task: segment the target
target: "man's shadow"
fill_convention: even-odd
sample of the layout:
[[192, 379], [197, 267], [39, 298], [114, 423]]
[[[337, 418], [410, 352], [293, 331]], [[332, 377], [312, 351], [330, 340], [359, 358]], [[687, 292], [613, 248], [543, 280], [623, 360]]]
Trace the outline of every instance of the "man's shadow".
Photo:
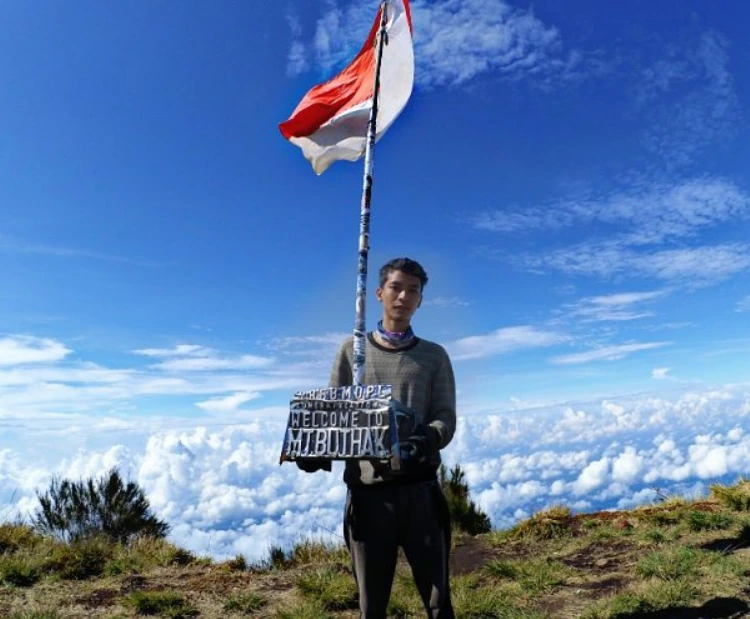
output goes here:
[[747, 613], [750, 608], [746, 601], [736, 598], [715, 597], [699, 607], [676, 607], [655, 611], [645, 611], [624, 615], [620, 615], [621, 619], [740, 619], [748, 616]]

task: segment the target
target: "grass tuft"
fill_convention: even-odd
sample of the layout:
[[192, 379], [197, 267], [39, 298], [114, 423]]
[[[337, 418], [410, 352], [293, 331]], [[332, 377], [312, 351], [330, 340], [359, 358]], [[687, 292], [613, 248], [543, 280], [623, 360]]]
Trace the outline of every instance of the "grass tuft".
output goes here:
[[42, 564], [39, 558], [31, 554], [26, 553], [22, 554], [10, 554], [0, 555], [0, 585], [7, 585], [19, 587], [30, 587], [40, 580], [43, 574]]
[[713, 498], [731, 509], [737, 511], [750, 511], [750, 480], [745, 479], [741, 479], [738, 483], [732, 486], [717, 484], [710, 486], [710, 493]]
[[565, 506], [559, 505], [537, 513], [528, 519], [523, 521], [506, 531], [490, 533], [487, 537], [492, 545], [497, 546], [510, 539], [527, 540], [547, 540], [565, 537], [572, 535], [572, 528], [571, 509]]
[[295, 584], [305, 597], [313, 599], [320, 603], [324, 609], [333, 611], [357, 608], [357, 592], [352, 575], [332, 566], [327, 566], [320, 568], [315, 568], [302, 573], [297, 579]]
[[313, 601], [304, 604], [291, 606], [285, 606], [277, 610], [275, 614], [273, 615], [274, 619], [331, 619], [331, 617], [322, 606], [320, 603]]
[[158, 615], [170, 619], [186, 619], [197, 616], [200, 612], [189, 604], [188, 604], [184, 597], [176, 593], [164, 591], [137, 591], [130, 594], [126, 599], [126, 604], [132, 607], [138, 615]]
[[719, 512], [709, 512], [694, 510], [689, 510], [686, 514], [685, 521], [690, 531], [696, 532], [701, 531], [723, 530], [731, 527], [734, 522], [734, 518], [727, 514]]
[[308, 565], [318, 565], [332, 563], [332, 564], [349, 565], [350, 561], [349, 554], [346, 546], [339, 544], [327, 543], [322, 541], [309, 539], [301, 542], [295, 545], [290, 554], [289, 558], [289, 562], [295, 566]]
[[117, 549], [107, 538], [97, 537], [68, 544], [59, 544], [53, 547], [52, 551], [45, 563], [46, 570], [53, 573], [66, 580], [84, 580], [100, 576], [104, 573], [105, 566], [113, 557]]
[[255, 592], [243, 592], [241, 593], [236, 593], [229, 597], [223, 606], [224, 610], [240, 612], [247, 614], [251, 614], [261, 609], [268, 604], [265, 597]]
[[700, 553], [692, 548], [681, 546], [675, 548], [649, 553], [636, 565], [636, 573], [643, 578], [656, 578], [667, 581], [672, 581], [697, 575], [701, 559]]
[[23, 524], [5, 523], [0, 525], [0, 555], [5, 554], [11, 554], [24, 549], [32, 550], [41, 543], [44, 539], [41, 535], [37, 534], [31, 527]]
[[565, 584], [572, 570], [563, 564], [559, 562], [543, 558], [524, 561], [507, 562], [503, 561], [492, 561], [485, 568], [489, 575], [517, 583], [523, 592], [535, 594], [548, 592]]

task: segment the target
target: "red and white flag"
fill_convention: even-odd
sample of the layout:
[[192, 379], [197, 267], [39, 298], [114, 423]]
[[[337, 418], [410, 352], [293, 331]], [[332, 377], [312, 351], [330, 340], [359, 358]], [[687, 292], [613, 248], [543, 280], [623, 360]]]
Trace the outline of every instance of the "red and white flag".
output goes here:
[[[343, 71], [327, 82], [313, 87], [303, 98], [288, 120], [278, 125], [284, 137], [301, 148], [304, 155], [311, 163], [316, 173], [320, 174], [337, 160], [355, 161], [365, 154], [367, 127], [372, 106], [376, 63], [376, 40], [381, 24], [382, 4], [366, 41], [355, 58]], [[411, 14], [408, 0], [387, 0], [387, 43], [384, 47], [381, 65], [376, 139], [380, 138], [404, 108], [412, 91], [414, 79], [414, 61]]]

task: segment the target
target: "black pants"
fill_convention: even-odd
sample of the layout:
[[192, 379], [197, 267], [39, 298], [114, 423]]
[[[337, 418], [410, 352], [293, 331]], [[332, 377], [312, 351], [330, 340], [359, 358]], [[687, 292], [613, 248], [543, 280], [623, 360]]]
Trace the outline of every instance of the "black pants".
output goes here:
[[354, 574], [358, 586], [361, 619], [385, 619], [396, 565], [398, 546], [402, 547], [411, 568], [415, 583], [424, 604], [429, 619], [454, 619], [449, 587], [449, 558], [451, 530], [447, 502], [437, 481], [410, 484], [380, 484], [365, 486], [350, 487], [347, 497], [344, 525], [345, 539], [351, 555]]

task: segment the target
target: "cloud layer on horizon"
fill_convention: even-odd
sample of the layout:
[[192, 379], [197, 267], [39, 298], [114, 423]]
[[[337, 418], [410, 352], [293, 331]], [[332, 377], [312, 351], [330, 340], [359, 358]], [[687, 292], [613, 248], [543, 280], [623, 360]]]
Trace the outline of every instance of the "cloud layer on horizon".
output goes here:
[[[495, 527], [506, 527], [542, 508], [562, 503], [587, 511], [609, 508], [626, 508], [656, 500], [663, 493], [700, 493], [712, 482], [732, 480], [750, 468], [750, 390], [746, 385], [719, 389], [684, 392], [672, 399], [642, 396], [503, 412], [479, 413], [460, 417], [455, 439], [444, 455], [448, 465], [458, 463], [465, 469], [474, 499], [490, 516]], [[242, 554], [254, 561], [264, 558], [272, 545], [288, 546], [310, 536], [340, 542], [340, 523], [345, 493], [339, 463], [332, 474], [302, 474], [294, 465], [278, 465], [283, 425], [280, 414], [220, 427], [186, 427], [143, 434], [139, 447], [123, 447], [114, 436], [108, 448], [81, 451], [48, 468], [27, 460], [13, 449], [0, 449], [0, 495], [13, 510], [28, 515], [35, 507], [34, 490], [45, 487], [53, 474], [76, 478], [98, 475], [115, 465], [144, 487], [156, 513], [173, 525], [172, 539], [193, 551], [221, 558]]]

